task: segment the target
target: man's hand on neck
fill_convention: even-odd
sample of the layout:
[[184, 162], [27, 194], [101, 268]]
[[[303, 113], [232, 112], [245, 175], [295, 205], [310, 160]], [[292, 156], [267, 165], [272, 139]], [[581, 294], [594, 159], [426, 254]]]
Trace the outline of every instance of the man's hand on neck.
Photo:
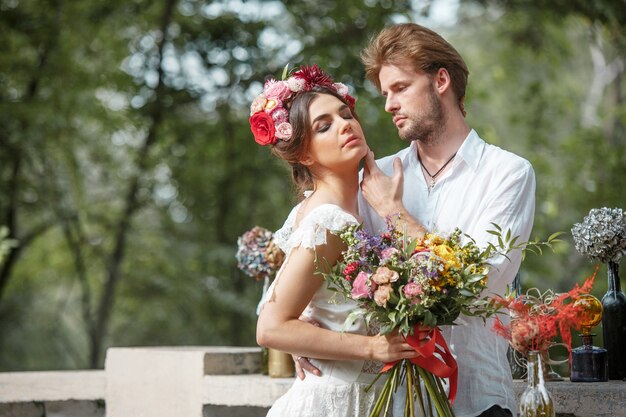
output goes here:
[[373, 152], [369, 151], [366, 157], [363, 176], [361, 183], [361, 190], [364, 197], [370, 205], [382, 218], [391, 217], [398, 215], [401, 223], [398, 225], [400, 230], [406, 230], [406, 233], [413, 238], [422, 239], [427, 231], [424, 226], [411, 216], [404, 206], [402, 200], [404, 183], [402, 162], [398, 157], [394, 161], [394, 174], [388, 177], [377, 165], [375, 161]]

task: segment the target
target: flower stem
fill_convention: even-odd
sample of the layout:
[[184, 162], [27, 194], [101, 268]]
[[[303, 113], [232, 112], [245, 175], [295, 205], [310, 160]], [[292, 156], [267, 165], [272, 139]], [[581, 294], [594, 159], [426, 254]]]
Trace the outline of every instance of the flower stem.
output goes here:
[[413, 392], [414, 388], [413, 371], [413, 364], [407, 362], [406, 369], [407, 387], [405, 405], [405, 417], [414, 417], [414, 405]]
[[421, 385], [421, 379], [418, 371], [415, 375], [416, 382], [415, 385], [415, 390], [417, 395], [421, 410], [423, 416], [427, 416], [425, 407], [424, 402]]
[[433, 400], [436, 409], [439, 417], [453, 417], [450, 408], [442, 406], [442, 402], [447, 402], [447, 398], [445, 398], [445, 393], [443, 393], [444, 399], [441, 398], [442, 394], [436, 387], [436, 383], [432, 374], [418, 367], [418, 371], [422, 377], [425, 386], [429, 394], [429, 398]]
[[385, 407], [384, 416], [387, 416], [389, 412], [389, 407], [391, 406], [392, 402], [393, 392], [395, 391], [397, 384], [398, 371], [402, 363], [403, 362], [400, 363], [395, 365], [392, 369], [392, 373], [389, 378], [391, 381], [391, 387], [388, 393], [387, 399]]

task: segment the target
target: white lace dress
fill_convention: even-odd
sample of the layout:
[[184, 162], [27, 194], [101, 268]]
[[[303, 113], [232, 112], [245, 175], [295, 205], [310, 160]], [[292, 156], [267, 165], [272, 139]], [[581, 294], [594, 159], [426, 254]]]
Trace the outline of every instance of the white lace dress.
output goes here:
[[[296, 379], [293, 385], [286, 394], [277, 400], [266, 416], [271, 417], [353, 417], [367, 416], [385, 378], [380, 378], [372, 389], [365, 393], [365, 388], [370, 384], [382, 366], [382, 363], [359, 360], [312, 360], [310, 361], [321, 370], [322, 376], [307, 373], [304, 380]], [[334, 204], [325, 204], [314, 209], [300, 221], [298, 229], [292, 230], [300, 204], [292, 210], [284, 225], [275, 235], [276, 242], [286, 254], [286, 264], [291, 250], [299, 246], [312, 249], [326, 242], [326, 232], [339, 230], [348, 224], [358, 224], [357, 219]], [[327, 289], [324, 283], [314, 295], [304, 314], [314, 319], [324, 328], [336, 331], [363, 334], [368, 334], [364, 321], [359, 320], [351, 326], [344, 327], [345, 320], [350, 312], [356, 308], [356, 304]], [[273, 284], [267, 292], [265, 299], [270, 299], [273, 292]], [[281, 279], [290, 279], [286, 276], [280, 276], [280, 270], [277, 276]]]

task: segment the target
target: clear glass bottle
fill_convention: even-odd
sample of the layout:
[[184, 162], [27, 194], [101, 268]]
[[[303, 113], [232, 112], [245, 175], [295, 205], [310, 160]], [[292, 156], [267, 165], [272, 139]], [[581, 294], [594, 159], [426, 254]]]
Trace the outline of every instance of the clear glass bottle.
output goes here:
[[527, 387], [519, 399], [519, 417], [555, 417], [555, 410], [553, 401], [545, 385], [542, 369], [542, 357], [541, 352], [535, 351], [530, 351], [527, 355], [527, 365], [528, 383]]

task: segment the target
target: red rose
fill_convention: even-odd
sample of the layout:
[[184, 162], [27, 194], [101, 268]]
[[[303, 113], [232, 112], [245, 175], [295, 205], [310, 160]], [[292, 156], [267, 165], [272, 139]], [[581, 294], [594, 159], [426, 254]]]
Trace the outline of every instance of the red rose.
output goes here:
[[257, 143], [263, 146], [271, 145], [276, 143], [277, 139], [275, 135], [275, 129], [274, 122], [271, 116], [263, 111], [259, 111], [251, 116], [250, 119], [251, 130]]

